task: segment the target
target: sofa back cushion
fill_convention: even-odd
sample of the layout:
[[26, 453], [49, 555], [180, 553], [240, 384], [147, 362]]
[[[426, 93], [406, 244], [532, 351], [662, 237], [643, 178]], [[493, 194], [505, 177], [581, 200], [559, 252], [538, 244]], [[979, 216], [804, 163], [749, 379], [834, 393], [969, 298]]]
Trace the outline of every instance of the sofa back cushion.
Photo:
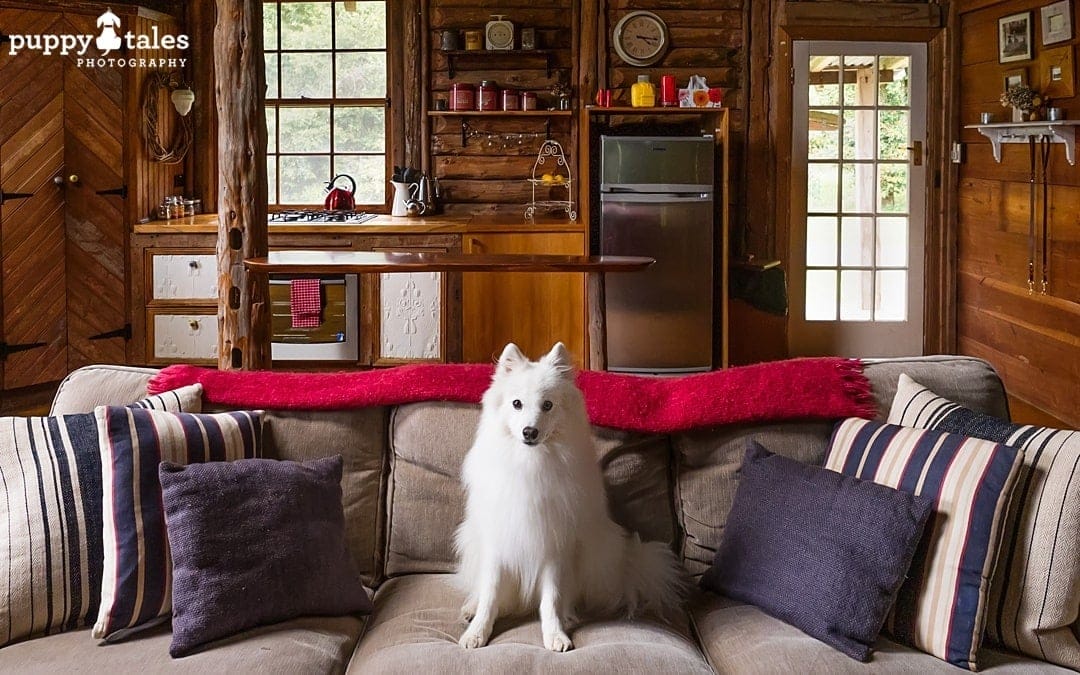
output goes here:
[[[449, 572], [454, 570], [453, 536], [463, 516], [465, 496], [460, 481], [461, 464], [471, 444], [480, 416], [480, 406], [467, 404], [430, 402], [400, 406], [392, 413], [390, 425], [390, 480], [387, 493], [388, 525], [386, 548], [386, 575], [391, 576], [413, 573]], [[615, 521], [639, 533], [643, 539], [670, 542], [674, 539], [674, 515], [672, 508], [670, 447], [666, 438], [595, 428], [594, 435]]]
[[383, 527], [384, 459], [386, 450], [389, 409], [384, 406], [351, 410], [335, 411], [266, 411], [263, 416], [263, 457], [300, 462], [339, 455], [343, 458], [343, 474], [341, 484], [347, 546], [364, 583], [370, 586], [377, 584], [382, 574], [382, 560], [381, 531]]
[[[716, 554], [737, 485], [737, 475], [748, 440], [755, 440], [775, 453], [807, 463], [821, 464], [824, 459], [833, 424], [828, 422], [806, 422], [721, 427], [676, 434], [672, 437], [675, 460], [676, 482], [676, 508], [680, 532], [677, 544], [685, 565], [696, 577], [708, 568]], [[989, 364], [977, 358], [944, 356], [888, 359], [867, 361], [864, 373], [870, 381], [879, 409], [879, 419], [884, 420], [895, 395], [900, 373], [905, 373], [936, 392], [979, 412], [1008, 417], [1008, 409], [1003, 386], [997, 374]]]

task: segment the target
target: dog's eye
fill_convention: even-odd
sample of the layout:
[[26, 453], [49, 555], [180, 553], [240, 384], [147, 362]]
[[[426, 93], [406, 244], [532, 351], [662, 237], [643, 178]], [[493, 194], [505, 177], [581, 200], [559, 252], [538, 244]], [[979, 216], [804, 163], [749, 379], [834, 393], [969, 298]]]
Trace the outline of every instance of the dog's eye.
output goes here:
[[521, 410], [522, 408], [522, 401], [516, 399], [512, 401], [512, 405], [515, 410]]
[[545, 400], [542, 404], [542, 410], [546, 412], [551, 410], [553, 407], [553, 403], [549, 400]]

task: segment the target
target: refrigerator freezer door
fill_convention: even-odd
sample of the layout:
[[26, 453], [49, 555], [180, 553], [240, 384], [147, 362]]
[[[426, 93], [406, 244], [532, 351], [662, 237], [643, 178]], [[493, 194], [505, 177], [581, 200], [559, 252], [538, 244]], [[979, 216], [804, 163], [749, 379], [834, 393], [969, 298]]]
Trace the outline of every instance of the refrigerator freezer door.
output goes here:
[[601, 136], [601, 192], [712, 192], [714, 188], [714, 162], [715, 146], [713, 137], [635, 137]]
[[641, 255], [656, 258], [656, 263], [642, 272], [606, 275], [607, 366], [609, 370], [628, 372], [688, 372], [712, 369], [713, 329], [713, 247], [714, 203], [710, 195], [636, 195], [603, 194], [602, 201], [601, 248], [604, 255]]

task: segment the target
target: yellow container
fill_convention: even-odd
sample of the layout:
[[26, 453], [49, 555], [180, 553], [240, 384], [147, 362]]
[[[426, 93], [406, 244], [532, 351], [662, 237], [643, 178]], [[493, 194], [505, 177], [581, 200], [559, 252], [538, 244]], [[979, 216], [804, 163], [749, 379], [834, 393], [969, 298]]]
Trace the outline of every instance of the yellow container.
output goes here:
[[634, 107], [651, 107], [655, 106], [655, 87], [650, 81], [648, 75], [639, 75], [637, 82], [632, 85], [631, 90], [631, 105]]

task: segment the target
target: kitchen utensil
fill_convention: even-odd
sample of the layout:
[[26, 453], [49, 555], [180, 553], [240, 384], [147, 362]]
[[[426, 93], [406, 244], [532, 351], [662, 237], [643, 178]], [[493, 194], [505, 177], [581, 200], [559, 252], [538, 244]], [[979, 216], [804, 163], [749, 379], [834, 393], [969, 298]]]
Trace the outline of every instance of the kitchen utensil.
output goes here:
[[411, 216], [416, 216], [423, 215], [425, 211], [425, 207], [422, 202], [414, 200], [410, 200], [405, 203], [406, 215]]
[[[344, 174], [339, 174], [326, 184], [326, 188], [328, 193], [325, 199], [324, 204], [325, 209], [329, 211], [338, 210], [354, 210], [355, 206], [355, 197], [356, 185], [355, 181], [351, 176]], [[347, 178], [352, 186], [350, 191], [334, 186], [339, 178]]]
[[434, 213], [436, 208], [436, 201], [434, 185], [432, 181], [426, 174], [422, 174], [418, 184], [418, 194], [417, 198], [424, 206], [424, 213]]

